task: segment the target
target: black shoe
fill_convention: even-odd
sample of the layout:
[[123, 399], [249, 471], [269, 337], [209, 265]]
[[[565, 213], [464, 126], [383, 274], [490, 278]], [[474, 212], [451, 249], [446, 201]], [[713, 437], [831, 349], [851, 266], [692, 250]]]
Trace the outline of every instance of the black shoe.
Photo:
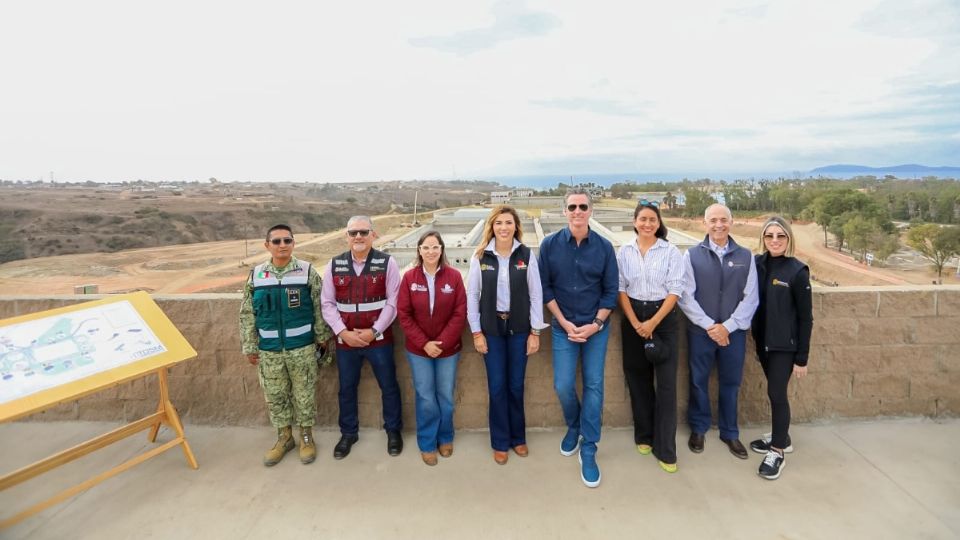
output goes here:
[[[761, 439], [754, 440], [750, 444], [750, 449], [758, 453], [765, 454], [771, 449], [772, 435], [771, 433], [765, 433]], [[783, 449], [785, 453], [792, 453], [794, 450], [790, 437], [788, 435], [787, 440], [787, 446]]]
[[748, 454], [745, 448], [739, 439], [725, 439], [721, 437], [721, 441], [725, 443], [728, 447], [731, 453], [735, 456], [741, 459], [748, 459]]
[[333, 457], [338, 460], [345, 458], [350, 453], [352, 445], [358, 441], [358, 435], [342, 435], [339, 441], [334, 448]]
[[688, 442], [688, 446], [691, 451], [695, 453], [702, 453], [704, 449], [704, 445], [705, 439], [703, 434], [692, 432]]
[[762, 477], [769, 480], [774, 480], [778, 478], [782, 470], [785, 466], [785, 460], [782, 454], [771, 449], [766, 455], [759, 468], [758, 474]]
[[388, 454], [391, 456], [396, 456], [400, 455], [403, 449], [403, 439], [400, 431], [387, 431], [387, 436], [388, 440], [387, 445]]

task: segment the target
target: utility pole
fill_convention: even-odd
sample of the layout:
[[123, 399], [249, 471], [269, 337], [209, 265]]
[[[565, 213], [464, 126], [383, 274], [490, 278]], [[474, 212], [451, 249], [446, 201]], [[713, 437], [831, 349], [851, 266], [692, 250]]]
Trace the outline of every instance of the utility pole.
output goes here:
[[414, 211], [413, 220], [413, 226], [415, 226], [419, 225], [418, 221], [417, 220], [417, 208], [419, 191], [418, 189], [415, 193]]

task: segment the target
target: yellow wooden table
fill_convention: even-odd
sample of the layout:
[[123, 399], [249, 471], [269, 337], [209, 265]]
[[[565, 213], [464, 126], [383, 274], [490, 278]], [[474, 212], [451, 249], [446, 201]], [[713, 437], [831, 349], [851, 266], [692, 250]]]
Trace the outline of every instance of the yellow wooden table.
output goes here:
[[181, 421], [169, 398], [167, 368], [181, 361], [195, 357], [196, 352], [147, 293], [137, 292], [8, 319], [0, 320], [0, 422], [12, 421], [66, 402], [72, 401], [137, 378], [157, 375], [159, 391], [157, 412], [0, 477], [0, 492], [129, 436], [149, 429], [148, 440], [154, 443], [161, 425], [168, 425], [176, 434], [175, 438], [14, 515], [0, 520], [0, 529], [8, 527], [165, 451], [180, 445], [191, 468], [197, 469], [198, 465], [186, 439]]

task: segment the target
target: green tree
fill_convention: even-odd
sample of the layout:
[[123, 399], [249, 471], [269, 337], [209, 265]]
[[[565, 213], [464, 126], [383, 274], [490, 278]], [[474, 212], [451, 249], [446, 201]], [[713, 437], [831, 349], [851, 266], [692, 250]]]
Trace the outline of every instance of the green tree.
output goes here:
[[942, 271], [947, 261], [954, 256], [960, 254], [960, 227], [944, 227], [934, 224], [923, 224], [911, 227], [908, 233], [907, 240], [908, 245], [919, 252], [931, 261], [937, 273], [938, 283], [942, 283]]
[[685, 205], [683, 213], [684, 217], [697, 217], [703, 215], [708, 206], [716, 202], [710, 195], [698, 187], [694, 186], [689, 186], [684, 189]]
[[867, 251], [870, 247], [871, 234], [875, 231], [875, 224], [858, 214], [854, 214], [843, 225], [844, 236], [848, 241], [851, 251], [859, 252], [861, 260], [865, 260]]

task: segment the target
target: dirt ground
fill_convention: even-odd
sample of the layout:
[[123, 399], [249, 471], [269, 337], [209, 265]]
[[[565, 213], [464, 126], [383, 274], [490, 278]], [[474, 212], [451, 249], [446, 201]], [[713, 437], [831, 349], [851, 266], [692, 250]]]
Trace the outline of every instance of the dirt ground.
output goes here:
[[[929, 284], [936, 280], [936, 274], [928, 265], [902, 264], [897, 261], [914, 259], [905, 253], [891, 257], [887, 267], [869, 266], [857, 261], [847, 253], [823, 246], [823, 231], [816, 223], [793, 222], [792, 228], [796, 237], [795, 255], [808, 264], [815, 279], [815, 285], [824, 286], [883, 286], [913, 284]], [[748, 220], [736, 219], [731, 233], [741, 244], [756, 251], [759, 244], [760, 229], [764, 220]], [[705, 234], [700, 220], [687, 219], [666, 219], [667, 225], [700, 238]], [[960, 280], [955, 275], [956, 267], [944, 269], [943, 284], [960, 284]]]
[[[102, 253], [69, 255], [21, 260], [0, 265], [0, 295], [73, 294], [74, 285], [97, 284], [101, 293], [113, 293], [140, 290], [156, 293], [177, 294], [207, 292], [237, 292], [252, 266], [266, 259], [262, 238], [252, 238], [245, 241], [225, 241], [139, 249], [106, 254]], [[819, 286], [930, 284], [935, 278], [933, 271], [923, 266], [910, 266], [881, 268], [864, 266], [845, 253], [823, 247], [823, 231], [815, 224], [796, 223], [793, 227], [797, 238], [797, 256], [808, 263]], [[346, 248], [342, 230], [324, 234], [297, 234], [297, 257], [322, 265]], [[740, 243], [752, 248], [757, 246], [761, 222], [757, 220], [736, 220], [732, 233]], [[402, 226], [404, 215], [374, 217], [380, 236], [377, 244], [388, 241], [408, 230]], [[698, 237], [704, 234], [699, 220], [667, 219], [668, 225]], [[960, 283], [953, 267], [944, 272], [944, 283]]]
[[[172, 294], [222, 292], [238, 292], [251, 268], [267, 258], [262, 238], [253, 238], [245, 241], [225, 241], [131, 250], [107, 254], [101, 253], [69, 255], [21, 260], [0, 265], [0, 295], [51, 294], [73, 294], [74, 285], [97, 284], [101, 293], [116, 293], [136, 290]], [[325, 234], [298, 234], [295, 254], [298, 258], [324, 265], [330, 258], [346, 249], [344, 236], [341, 230]], [[376, 230], [381, 231], [377, 244], [388, 241], [409, 229], [402, 227], [403, 216], [379, 216], [374, 218]]]

